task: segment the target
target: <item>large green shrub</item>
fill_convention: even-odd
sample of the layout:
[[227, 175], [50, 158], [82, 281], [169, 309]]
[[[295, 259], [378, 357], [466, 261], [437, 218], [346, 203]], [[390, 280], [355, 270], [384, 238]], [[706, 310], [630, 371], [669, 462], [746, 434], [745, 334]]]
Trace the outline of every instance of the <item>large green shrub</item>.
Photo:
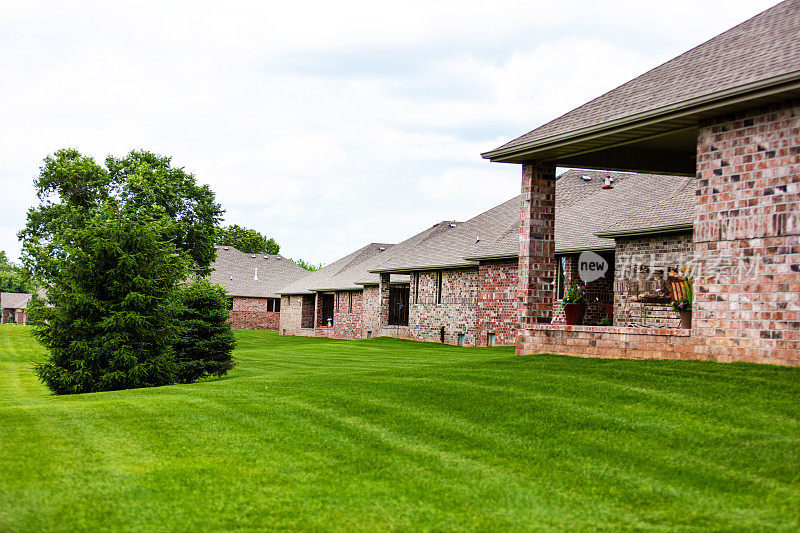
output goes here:
[[91, 392], [163, 385], [175, 382], [177, 368], [173, 352], [173, 340], [178, 332], [176, 317], [179, 307], [172, 296], [179, 281], [186, 278], [188, 271], [187, 258], [167, 236], [170, 229], [163, 218], [149, 221], [134, 221], [121, 216], [115, 207], [108, 206], [99, 210], [83, 227], [74, 231], [72, 245], [65, 248], [59, 275], [54, 278], [47, 292], [48, 306], [35, 305], [31, 311], [35, 337], [49, 350], [48, 360], [36, 366], [36, 374], [54, 393], [61, 394]]
[[177, 368], [177, 380], [182, 383], [190, 383], [208, 375], [221, 376], [225, 374], [235, 365], [231, 354], [235, 346], [235, 341], [228, 318], [229, 314], [225, 289], [206, 280], [200, 279], [178, 288], [177, 299], [181, 308], [178, 317], [180, 332], [174, 345]]

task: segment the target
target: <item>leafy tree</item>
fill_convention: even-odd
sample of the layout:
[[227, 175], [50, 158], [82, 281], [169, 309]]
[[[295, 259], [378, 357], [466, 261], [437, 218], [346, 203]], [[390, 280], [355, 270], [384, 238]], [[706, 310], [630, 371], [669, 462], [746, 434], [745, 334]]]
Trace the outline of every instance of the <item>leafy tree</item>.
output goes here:
[[5, 251], [0, 251], [0, 292], [33, 293], [37, 286], [31, 278], [28, 272], [12, 263], [8, 259]]
[[302, 259], [298, 258], [299, 259], [292, 259], [297, 265], [309, 271], [316, 271], [321, 269], [323, 265], [321, 264], [313, 264]]
[[242, 252], [250, 254], [278, 254], [280, 249], [279, 244], [272, 238], [267, 238], [257, 231], [234, 224], [229, 226], [219, 228], [217, 232], [217, 244], [224, 246], [231, 246]]
[[36, 374], [54, 393], [61, 394], [92, 392], [162, 385], [174, 382], [177, 370], [172, 345], [179, 328], [175, 318], [179, 310], [177, 301], [172, 297], [177, 283], [187, 277], [188, 259], [171, 239], [164, 237], [175, 233], [172, 223], [162, 217], [154, 217], [150, 220], [133, 220], [124, 216], [117, 206], [111, 204], [94, 210], [94, 216], [86, 219], [83, 227], [71, 230], [69, 243], [59, 243], [64, 259], [48, 290], [48, 308], [37, 302], [30, 306], [30, 321], [34, 326], [34, 336], [50, 351], [47, 361], [36, 366]]
[[0, 270], [0, 292], [29, 293], [34, 292], [36, 287], [34, 285], [25, 275], [13, 270], [7, 271]]
[[29, 209], [26, 227], [18, 235], [23, 242], [23, 265], [47, 283], [59, 275], [60, 265], [66, 260], [77, 239], [77, 233], [107, 205], [115, 205], [121, 217], [136, 221], [149, 222], [155, 219], [164, 219], [160, 227], [167, 233], [163, 237], [189, 258], [198, 274], [207, 274], [215, 257], [214, 241], [216, 228], [223, 213], [208, 185], [198, 186], [193, 175], [180, 168], [171, 168], [171, 159], [143, 151], [133, 151], [123, 158], [107, 157], [104, 167], [73, 149], [62, 149], [45, 159], [35, 183], [40, 206]]
[[231, 354], [235, 346], [235, 341], [228, 318], [229, 314], [225, 289], [204, 279], [198, 279], [179, 288], [177, 298], [181, 308], [178, 318], [181, 331], [174, 345], [177, 367], [177, 380], [182, 383], [190, 383], [209, 375], [220, 376], [225, 375], [234, 365]]

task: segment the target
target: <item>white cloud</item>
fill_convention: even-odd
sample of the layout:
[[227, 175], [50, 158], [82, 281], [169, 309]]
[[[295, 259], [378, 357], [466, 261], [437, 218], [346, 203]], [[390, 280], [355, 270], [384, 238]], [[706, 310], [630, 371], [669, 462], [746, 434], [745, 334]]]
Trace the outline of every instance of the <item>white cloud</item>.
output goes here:
[[70, 145], [99, 159], [140, 147], [168, 155], [216, 191], [229, 223], [239, 223], [275, 237], [288, 255], [327, 263], [370, 241], [397, 242], [441, 219], [466, 219], [518, 193], [519, 167], [487, 163], [479, 154], [541, 124], [770, 6], [774, 0], [631, 2], [567, 2], [409, 2], [390, 4], [375, 2], [229, 2], [224, 4], [197, 2], [9, 2], [0, 21], [0, 90], [4, 127], [0, 131], [0, 187], [4, 195], [0, 217], [0, 248], [15, 257], [20, 249], [14, 234], [24, 225], [26, 208], [36, 201], [30, 184], [45, 154]]

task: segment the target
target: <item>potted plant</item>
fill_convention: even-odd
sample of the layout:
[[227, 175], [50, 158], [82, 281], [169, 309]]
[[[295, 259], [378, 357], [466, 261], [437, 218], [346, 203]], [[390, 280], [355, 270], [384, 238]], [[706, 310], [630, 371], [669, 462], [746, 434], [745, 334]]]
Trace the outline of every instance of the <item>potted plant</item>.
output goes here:
[[562, 301], [565, 315], [565, 320], [567, 325], [582, 325], [585, 315], [587, 306], [586, 299], [583, 292], [583, 288], [579, 283], [575, 283], [569, 288]]
[[681, 328], [690, 330], [692, 322], [692, 311], [693, 289], [693, 284], [691, 279], [689, 279], [684, 282], [684, 289], [679, 298], [672, 301], [672, 308], [679, 312], [681, 323]]

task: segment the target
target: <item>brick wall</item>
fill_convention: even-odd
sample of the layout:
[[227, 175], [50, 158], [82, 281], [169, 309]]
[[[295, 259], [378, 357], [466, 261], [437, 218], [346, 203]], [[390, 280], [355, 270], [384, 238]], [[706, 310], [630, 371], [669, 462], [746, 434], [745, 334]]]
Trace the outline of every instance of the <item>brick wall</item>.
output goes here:
[[231, 324], [232, 329], [243, 330], [278, 330], [280, 325], [280, 317], [281, 313], [276, 312], [258, 311], [231, 311], [229, 320]]
[[509, 260], [481, 262], [478, 270], [477, 293], [477, 340], [476, 345], [486, 347], [489, 333], [495, 333], [495, 345], [514, 345], [516, 340], [517, 318], [517, 307], [518, 259]]
[[362, 324], [364, 337], [370, 335], [374, 337], [379, 335], [380, 329], [380, 322], [379, 318], [380, 312], [380, 291], [377, 285], [365, 286], [362, 292]]
[[693, 316], [693, 336], [697, 339], [697, 356], [712, 356], [720, 360], [737, 360], [800, 365], [800, 185], [800, 101], [791, 101], [770, 107], [752, 110], [702, 123], [698, 135], [695, 215], [694, 226], [694, 251], [701, 268], [700, 274], [695, 276], [695, 300]]
[[[333, 329], [331, 336], [335, 338], [344, 339], [358, 339], [365, 336], [363, 329], [363, 291], [359, 290], [352, 291], [340, 291], [336, 292], [335, 297]], [[352, 296], [352, 311], [349, 304]]]
[[437, 292], [436, 271], [423, 271], [418, 273], [419, 284], [417, 301], [415, 302], [415, 288], [412, 283], [410, 291], [409, 327], [405, 329], [392, 327], [402, 337], [408, 336], [413, 339], [436, 342], [440, 342], [440, 327], [445, 326], [445, 343], [457, 344], [460, 334], [464, 334], [464, 345], [474, 346], [476, 342], [477, 326], [477, 296], [478, 268], [444, 270], [442, 272], [442, 303], [436, 304]]
[[237, 296], [233, 298], [233, 311], [243, 311], [258, 312], [260, 311], [267, 312], [267, 298], [243, 297]]
[[267, 304], [268, 298], [246, 297], [241, 297], [237, 296], [233, 298], [233, 308], [230, 313], [230, 321], [232, 329], [243, 330], [278, 330], [280, 325], [280, 313], [267, 311]]
[[313, 295], [284, 295], [281, 299], [280, 324], [279, 326], [281, 334], [294, 335], [313, 335], [313, 329], [303, 328], [303, 319], [310, 320], [313, 318], [315, 301], [315, 296]]
[[619, 238], [615, 240], [616, 272], [614, 283], [614, 325], [621, 326], [634, 324], [643, 326], [680, 327], [680, 315], [671, 309], [670, 302], [636, 302], [636, 298], [644, 294], [659, 291], [665, 294], [669, 294], [667, 275], [670, 268], [677, 269], [683, 265], [692, 266], [692, 234], [688, 232], [681, 234], [668, 234], [627, 238]]

